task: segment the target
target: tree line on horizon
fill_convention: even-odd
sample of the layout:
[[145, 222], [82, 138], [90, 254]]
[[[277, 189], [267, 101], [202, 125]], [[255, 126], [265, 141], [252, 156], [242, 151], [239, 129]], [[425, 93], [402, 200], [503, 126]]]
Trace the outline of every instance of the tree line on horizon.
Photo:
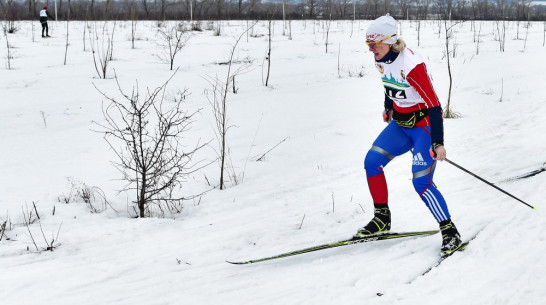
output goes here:
[[264, 1], [260, 0], [56, 0], [0, 0], [0, 9], [3, 19], [7, 21], [29, 20], [38, 19], [39, 12], [45, 4], [51, 14], [58, 20], [225, 20], [244, 19], [263, 20], [286, 19], [290, 20], [309, 19], [348, 20], [374, 19], [388, 13], [398, 19], [405, 20], [425, 20], [429, 19], [456, 20], [491, 20], [546, 21], [546, 5], [534, 5], [532, 0], [416, 0], [289, 0]]

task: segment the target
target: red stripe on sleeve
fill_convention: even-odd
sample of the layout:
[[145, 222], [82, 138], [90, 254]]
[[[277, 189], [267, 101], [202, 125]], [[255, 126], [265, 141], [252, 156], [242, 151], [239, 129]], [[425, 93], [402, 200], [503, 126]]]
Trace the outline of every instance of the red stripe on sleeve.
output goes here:
[[436, 107], [441, 105], [432, 85], [432, 83], [428, 75], [425, 64], [421, 63], [411, 70], [407, 77], [407, 80], [412, 87], [416, 89], [425, 102], [428, 108]]

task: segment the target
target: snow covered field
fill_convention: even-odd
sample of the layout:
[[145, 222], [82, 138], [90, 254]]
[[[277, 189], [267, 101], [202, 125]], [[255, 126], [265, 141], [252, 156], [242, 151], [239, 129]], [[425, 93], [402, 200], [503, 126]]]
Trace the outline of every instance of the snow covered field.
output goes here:
[[[365, 154], [384, 125], [381, 118], [384, 91], [363, 38], [369, 21], [331, 22], [328, 54], [325, 50], [325, 22], [292, 21], [290, 40], [288, 24], [274, 22], [269, 87], [263, 86], [266, 70], [267, 22], [260, 22], [238, 45], [236, 57], [240, 62], [250, 62], [250, 70], [236, 77], [237, 94], [228, 94], [228, 117], [233, 126], [227, 135], [234, 169], [241, 181], [237, 186], [230, 181], [226, 190], [213, 190], [197, 200], [186, 202], [182, 213], [160, 218], [135, 219], [132, 207], [133, 193], [117, 192], [124, 184], [118, 171], [110, 164], [116, 159], [93, 122], [103, 122], [102, 103], [106, 101], [96, 88], [113, 96], [117, 91], [114, 70], [123, 89], [130, 92], [137, 83], [141, 91], [159, 86], [173, 74], [160, 58], [156, 22], [138, 22], [134, 50], [131, 46], [131, 23], [117, 22], [114, 34], [114, 51], [106, 79], [98, 79], [88, 41], [83, 38], [84, 23], [70, 22], [67, 60], [64, 66], [66, 23], [50, 22], [50, 39], [40, 39], [38, 22], [19, 22], [19, 31], [8, 36], [12, 57], [8, 71], [6, 37], [0, 37], [0, 141], [0, 224], [7, 223], [0, 245], [0, 304], [5, 305], [42, 304], [431, 304], [456, 302], [462, 304], [543, 304], [546, 299], [546, 235], [546, 173], [497, 185], [538, 208], [533, 210], [443, 161], [436, 169], [435, 182], [447, 200], [452, 216], [464, 239], [479, 233], [466, 251], [457, 254], [423, 277], [417, 277], [438, 259], [441, 235], [362, 244], [251, 265], [228, 265], [225, 260], [248, 260], [350, 237], [374, 215], [362, 165]], [[546, 95], [542, 91], [546, 77], [544, 24], [508, 23], [505, 53], [499, 52], [495, 22], [475, 22], [481, 32], [478, 56], [470, 21], [455, 26], [456, 57], [452, 59], [453, 86], [452, 107], [462, 118], [444, 120], [447, 157], [493, 183], [540, 168], [546, 160]], [[245, 21], [225, 21], [218, 36], [203, 23], [204, 32], [195, 32], [174, 62], [179, 71], [170, 82], [167, 92], [189, 89], [188, 110], [201, 109], [187, 136], [188, 144], [213, 141], [195, 157], [208, 163], [216, 158], [209, 77], [225, 78], [230, 49], [249, 24]], [[395, 160], [385, 169], [390, 191], [393, 231], [436, 230], [435, 220], [415, 193], [411, 183], [411, 156], [407, 154]], [[449, 81], [442, 34], [438, 35], [438, 22], [422, 22], [419, 47], [415, 22], [403, 21], [401, 37], [427, 57], [438, 95], [446, 107]], [[94, 214], [86, 203], [61, 201], [82, 184], [101, 189], [112, 207]], [[215, 163], [192, 175], [181, 190], [184, 195], [198, 194], [219, 183], [219, 169]], [[29, 230], [41, 250], [54, 237], [60, 245], [53, 251], [36, 251]], [[28, 227], [23, 224], [35, 207], [41, 219]], [[268, 151], [263, 162], [255, 160]]]

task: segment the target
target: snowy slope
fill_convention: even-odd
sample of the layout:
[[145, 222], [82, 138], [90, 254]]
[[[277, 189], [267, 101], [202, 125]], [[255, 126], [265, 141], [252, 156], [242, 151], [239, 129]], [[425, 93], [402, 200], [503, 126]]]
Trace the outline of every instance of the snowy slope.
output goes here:
[[[383, 92], [371, 55], [363, 41], [368, 22], [332, 22], [329, 51], [325, 53], [325, 24], [311, 21], [292, 22], [292, 39], [283, 34], [283, 22], [275, 22], [270, 87], [263, 86], [267, 45], [267, 23], [258, 23], [250, 36], [243, 36], [237, 50], [237, 58], [251, 60], [251, 70], [237, 77], [238, 94], [228, 95], [228, 116], [233, 127], [228, 136], [234, 167], [243, 182], [209, 192], [199, 200], [187, 202], [182, 213], [162, 218], [132, 219], [131, 194], [116, 192], [123, 187], [118, 171], [109, 163], [115, 159], [93, 122], [101, 122], [103, 98], [94, 86], [107, 93], [116, 94], [114, 68], [123, 88], [130, 91], [138, 79], [139, 87], [157, 88], [173, 74], [157, 57], [161, 52], [155, 22], [138, 22], [136, 48], [131, 48], [129, 23], [116, 23], [113, 61], [107, 79], [97, 79], [88, 40], [84, 48], [83, 23], [71, 21], [67, 65], [63, 65], [67, 23], [50, 22], [51, 39], [39, 40], [38, 24], [19, 23], [20, 31], [7, 37], [14, 53], [11, 70], [1, 70], [0, 99], [0, 186], [0, 224], [7, 220], [8, 227], [0, 244], [0, 298], [2, 304], [416, 304], [434, 304], [439, 301], [456, 299], [463, 304], [541, 304], [546, 298], [546, 263], [542, 258], [546, 245], [542, 232], [546, 229], [546, 173], [522, 180], [497, 185], [539, 209], [531, 209], [444, 162], [437, 166], [435, 181], [446, 198], [453, 218], [465, 239], [479, 233], [465, 252], [454, 256], [424, 277], [417, 277], [439, 258], [440, 235], [343, 247], [255, 265], [239, 266], [227, 264], [225, 260], [247, 260], [347, 238], [370, 219], [373, 211], [362, 166], [364, 155], [384, 125], [381, 119]], [[542, 91], [546, 68], [542, 23], [531, 23], [528, 33], [524, 23], [508, 23], [506, 51], [500, 54], [495, 22], [475, 23], [482, 26], [479, 56], [470, 22], [455, 26], [456, 57], [452, 60], [454, 81], [452, 107], [462, 118], [445, 120], [447, 157], [493, 183], [541, 167], [546, 160], [545, 122], [546, 100]], [[188, 136], [188, 141], [211, 141], [211, 146], [200, 152], [198, 159], [211, 162], [215, 157], [215, 142], [207, 76], [225, 77], [228, 53], [249, 22], [223, 22], [221, 37], [208, 30], [195, 33], [174, 63], [180, 69], [168, 86], [171, 91], [186, 88], [191, 92], [187, 109], [202, 109]], [[411, 186], [411, 157], [405, 154], [386, 167], [394, 231], [428, 230], [438, 228], [434, 220]], [[427, 56], [438, 95], [446, 106], [448, 79], [443, 36], [438, 36], [438, 22], [423, 22], [419, 47], [415, 22], [402, 22], [402, 36], [410, 46]], [[71, 181], [101, 188], [112, 206], [102, 213], [92, 213], [84, 202], [65, 204], [58, 199], [71, 193]], [[219, 180], [219, 170], [215, 163], [192, 176], [181, 191], [188, 195], [203, 192]], [[41, 219], [29, 227], [39, 247], [46, 246], [41, 229], [48, 240], [58, 235], [59, 248], [37, 254], [23, 219], [35, 204]], [[6, 64], [6, 37], [0, 38], [0, 55]], [[260, 163], [254, 160], [274, 147]]]

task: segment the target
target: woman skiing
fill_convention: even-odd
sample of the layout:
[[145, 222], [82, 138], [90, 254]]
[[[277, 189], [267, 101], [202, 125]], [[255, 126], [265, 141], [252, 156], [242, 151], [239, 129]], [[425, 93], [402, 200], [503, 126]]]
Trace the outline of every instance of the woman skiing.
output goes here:
[[365, 236], [389, 231], [391, 227], [391, 216], [388, 204], [388, 191], [383, 169], [392, 159], [413, 149], [413, 163], [412, 167], [414, 188], [438, 222], [442, 233], [442, 253], [446, 254], [458, 250], [462, 244], [459, 233], [452, 221], [444, 198], [432, 182], [437, 159], [443, 161], [446, 157], [446, 150], [444, 146], [442, 108], [434, 89], [423, 57], [412, 49], [406, 47], [405, 42], [397, 36], [397, 23], [391, 16], [387, 15], [378, 18], [372, 22], [366, 33], [366, 43], [369, 49], [374, 55], [376, 67], [381, 75], [385, 91], [383, 119], [389, 124], [379, 135], [368, 152], [364, 162], [369, 188], [374, 204], [374, 218], [365, 226], [357, 231], [357, 236]]

